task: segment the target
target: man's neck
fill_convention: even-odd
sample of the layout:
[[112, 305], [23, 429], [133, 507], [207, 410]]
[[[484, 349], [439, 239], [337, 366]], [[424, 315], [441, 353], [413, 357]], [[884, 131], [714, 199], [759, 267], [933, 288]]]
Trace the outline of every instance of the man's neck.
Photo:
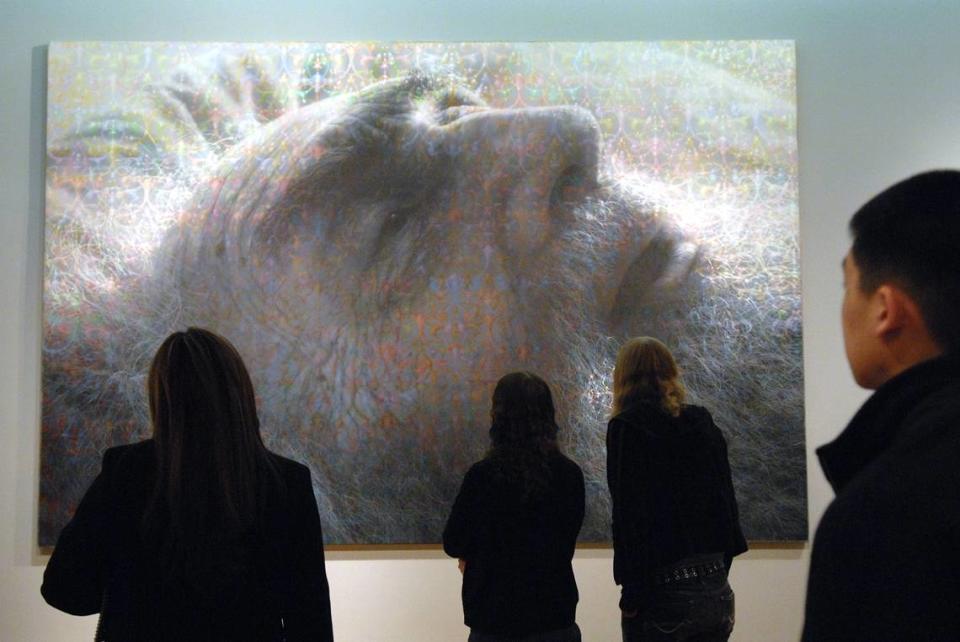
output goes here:
[[923, 337], [897, 343], [891, 346], [885, 371], [886, 375], [882, 383], [921, 363], [942, 355], [944, 351], [938, 344], [928, 337]]

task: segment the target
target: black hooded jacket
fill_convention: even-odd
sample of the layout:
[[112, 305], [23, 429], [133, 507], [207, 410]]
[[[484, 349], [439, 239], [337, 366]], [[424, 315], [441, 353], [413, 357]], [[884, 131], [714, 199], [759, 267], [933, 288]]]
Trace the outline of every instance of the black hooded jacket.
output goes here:
[[524, 499], [515, 482], [499, 478], [493, 461], [486, 459], [473, 465], [467, 472], [443, 533], [443, 547], [448, 555], [466, 560], [462, 593], [465, 625], [484, 634], [517, 638], [565, 628], [574, 624], [579, 596], [571, 562], [584, 515], [584, 477], [579, 465], [558, 452], [549, 458], [550, 484], [543, 493]]
[[637, 401], [611, 419], [607, 431], [607, 476], [613, 504], [614, 578], [625, 589], [621, 607], [627, 610], [640, 609], [649, 594], [656, 569], [699, 554], [724, 553], [728, 566], [732, 557], [748, 549], [739, 524], [739, 516], [728, 459], [725, 439], [707, 410], [699, 406], [685, 405], [678, 417], [672, 417], [651, 401]]

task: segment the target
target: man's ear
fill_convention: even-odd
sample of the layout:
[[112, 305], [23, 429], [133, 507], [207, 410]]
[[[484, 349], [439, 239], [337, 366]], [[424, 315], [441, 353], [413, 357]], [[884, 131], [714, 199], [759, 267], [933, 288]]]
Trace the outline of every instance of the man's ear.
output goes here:
[[874, 331], [877, 336], [883, 338], [892, 338], [896, 336], [908, 325], [923, 322], [916, 304], [910, 296], [900, 288], [891, 284], [884, 284], [879, 286], [874, 294]]

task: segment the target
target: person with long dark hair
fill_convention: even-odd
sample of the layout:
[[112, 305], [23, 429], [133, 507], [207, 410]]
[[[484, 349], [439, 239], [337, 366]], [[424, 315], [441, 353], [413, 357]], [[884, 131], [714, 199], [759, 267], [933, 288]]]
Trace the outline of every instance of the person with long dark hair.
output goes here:
[[208, 330], [193, 328], [170, 335], [155, 353], [147, 381], [153, 439], [107, 449], [101, 471], [85, 495], [71, 521], [64, 527], [45, 571], [41, 592], [50, 605], [74, 615], [101, 614], [96, 641], [323, 641], [333, 640], [321, 528], [309, 468], [268, 451], [262, 442], [252, 383], [239, 353], [226, 339]]
[[740, 527], [725, 439], [706, 409], [684, 403], [685, 391], [674, 356], [662, 342], [650, 337], [638, 337], [626, 342], [619, 351], [613, 375], [613, 406], [607, 432], [607, 472], [612, 504], [615, 582], [623, 586], [620, 603], [623, 642], [690, 640], [705, 642], [728, 640], [734, 624], [734, 596], [727, 579], [733, 557], [748, 549]]
[[500, 379], [493, 392], [490, 433], [491, 447], [486, 456], [467, 471], [443, 534], [444, 551], [459, 560], [463, 577], [462, 597], [465, 624], [470, 628], [469, 642], [578, 642], [582, 637], [575, 621], [578, 592], [571, 562], [584, 514], [584, 478], [580, 467], [562, 453], [557, 443], [558, 428], [551, 391], [543, 378], [528, 372], [514, 372]]

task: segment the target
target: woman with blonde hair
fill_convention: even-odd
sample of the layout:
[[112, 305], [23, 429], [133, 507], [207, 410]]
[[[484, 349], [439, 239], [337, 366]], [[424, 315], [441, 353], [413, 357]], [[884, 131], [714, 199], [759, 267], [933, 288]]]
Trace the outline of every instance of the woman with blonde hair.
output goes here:
[[613, 375], [613, 407], [607, 431], [607, 472], [612, 501], [615, 581], [622, 586], [621, 606], [623, 642], [663, 640], [728, 640], [734, 624], [734, 597], [726, 577], [733, 557], [748, 549], [740, 527], [725, 440], [706, 408], [684, 403], [685, 391], [674, 356], [662, 342], [650, 337], [638, 337], [626, 342], [619, 351]]

